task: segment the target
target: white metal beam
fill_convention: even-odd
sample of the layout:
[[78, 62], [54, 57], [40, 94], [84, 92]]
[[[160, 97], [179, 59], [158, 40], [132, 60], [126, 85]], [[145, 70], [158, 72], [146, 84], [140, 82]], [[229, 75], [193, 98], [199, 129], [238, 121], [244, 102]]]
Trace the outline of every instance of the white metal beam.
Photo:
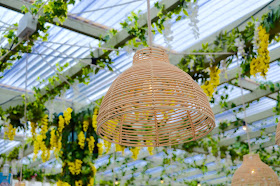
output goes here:
[[[104, 35], [109, 29], [109, 28], [103, 25], [101, 25], [97, 23], [95, 23], [89, 20], [86, 20], [81, 17], [76, 16], [69, 14], [68, 17], [63, 24], [64, 25], [60, 25], [61, 27], [66, 28], [73, 31], [89, 36], [94, 38], [99, 39], [100, 35]], [[21, 13], [21, 7], [24, 5], [21, 0], [0, 0], [0, 6], [2, 6], [4, 7]], [[25, 4], [31, 6], [31, 3], [27, 2], [25, 2]]]

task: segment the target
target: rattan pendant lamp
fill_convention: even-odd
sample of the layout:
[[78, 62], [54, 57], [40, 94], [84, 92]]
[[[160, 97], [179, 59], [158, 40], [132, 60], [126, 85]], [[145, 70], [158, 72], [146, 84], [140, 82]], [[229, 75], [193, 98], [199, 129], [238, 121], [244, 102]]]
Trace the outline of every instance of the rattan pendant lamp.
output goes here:
[[[207, 135], [215, 126], [215, 120], [207, 96], [196, 82], [186, 73], [173, 65], [169, 63], [168, 55], [163, 49], [151, 47], [137, 51], [133, 58], [133, 65], [119, 76], [113, 83], [103, 99], [97, 120], [98, 125], [97, 132], [101, 137], [108, 141], [126, 146], [149, 147], [167, 146], [192, 141]], [[150, 14], [149, 0], [148, 1], [148, 15], [149, 45], [151, 46], [151, 25], [149, 16]]]
[[[240, 86], [241, 90], [242, 100], [243, 104], [244, 114], [245, 130], [247, 134], [247, 139], [249, 150], [249, 154], [243, 156], [243, 162], [241, 166], [235, 172], [232, 178], [232, 182], [231, 185], [234, 186], [261, 186], [265, 185], [274, 186], [279, 186], [279, 182], [277, 174], [267, 165], [260, 160], [259, 154], [252, 154], [251, 151], [250, 138], [249, 133], [249, 129], [246, 120], [246, 108], [244, 98], [243, 89], [242, 85]], [[239, 81], [241, 81], [241, 76], [239, 73]]]
[[269, 166], [262, 162], [258, 154], [250, 154], [243, 156], [243, 162], [241, 166], [234, 174], [232, 180], [232, 186], [249, 186], [247, 185], [258, 186], [266, 185], [273, 186], [279, 186], [278, 176], [277, 175]]

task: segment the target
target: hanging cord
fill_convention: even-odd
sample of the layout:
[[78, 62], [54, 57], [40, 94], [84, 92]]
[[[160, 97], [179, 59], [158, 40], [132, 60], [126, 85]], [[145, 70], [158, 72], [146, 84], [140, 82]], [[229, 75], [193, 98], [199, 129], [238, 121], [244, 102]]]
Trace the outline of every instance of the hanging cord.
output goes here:
[[[113, 176], [113, 186], [115, 186], [115, 173], [114, 169], [115, 165], [115, 157], [116, 159], [115, 155], [116, 157], [116, 152], [114, 152], [113, 155], [113, 170], [112, 168]], [[115, 145], [116, 147], [116, 144]]]
[[[247, 136], [248, 145], [249, 149], [249, 153], [251, 153], [251, 149], [250, 138], [248, 125], [246, 119], [247, 118], [246, 109], [244, 98], [243, 88], [241, 80], [241, 73], [239, 73], [239, 79], [240, 85], [239, 85], [241, 89], [242, 103], [243, 105], [244, 119], [243, 119], [245, 123]], [[237, 63], [239, 67], [239, 58], [237, 55]]]
[[[171, 152], [170, 161], [170, 168], [169, 169], [173, 168], [171, 167], [172, 165], [172, 159], [173, 155], [172, 151], [173, 153], [172, 147], [170, 144], [170, 154]], [[171, 176], [170, 180], [171, 178], [171, 184], [169, 185], [172, 185], [173, 179], [173, 177]], [[170, 174], [172, 175], [172, 173]]]
[[[25, 89], [24, 106], [24, 131], [25, 133], [23, 139], [22, 146], [23, 144], [22, 151], [22, 156], [23, 156], [24, 153], [24, 146], [25, 142], [24, 142], [26, 137], [27, 131], [27, 97], [28, 91], [27, 93], [28, 75], [28, 60], [29, 56], [27, 53], [26, 59], [25, 76]], [[22, 178], [23, 167], [22, 163], [21, 161], [20, 182], [21, 184]], [[27, 37], [27, 41], [29, 39], [28, 35]], [[21, 157], [20, 157], [22, 162], [22, 158], [24, 157]]]
[[152, 39], [151, 24], [151, 18], [150, 11], [151, 13], [150, 6], [150, 0], [147, 0], [147, 18], [148, 32], [148, 44], [151, 48], [152, 44]]

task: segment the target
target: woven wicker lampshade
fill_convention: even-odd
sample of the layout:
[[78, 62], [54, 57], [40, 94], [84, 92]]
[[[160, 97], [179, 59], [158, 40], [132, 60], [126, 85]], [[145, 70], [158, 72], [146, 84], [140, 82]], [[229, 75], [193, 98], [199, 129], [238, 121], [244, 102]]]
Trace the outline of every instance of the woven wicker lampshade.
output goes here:
[[275, 140], [276, 138], [276, 144], [280, 146], [280, 122], [279, 120], [276, 131], [276, 135]]
[[169, 62], [168, 56], [164, 50], [157, 48], [146, 48], [137, 51], [133, 58], [133, 65], [119, 76], [113, 83], [104, 98], [102, 102], [97, 120], [98, 125], [97, 132], [101, 137], [108, 141], [127, 146], [150, 147], [167, 146], [192, 141], [207, 135], [215, 126], [215, 120], [207, 97], [200, 87], [188, 74], [171, 64]]
[[276, 174], [269, 166], [262, 162], [258, 154], [251, 154], [243, 156], [243, 162], [240, 168], [236, 170], [236, 171], [233, 176], [232, 181], [232, 186], [256, 186], [254, 185], [260, 186], [264, 185], [275, 186], [279, 186], [279, 182], [278, 177]]

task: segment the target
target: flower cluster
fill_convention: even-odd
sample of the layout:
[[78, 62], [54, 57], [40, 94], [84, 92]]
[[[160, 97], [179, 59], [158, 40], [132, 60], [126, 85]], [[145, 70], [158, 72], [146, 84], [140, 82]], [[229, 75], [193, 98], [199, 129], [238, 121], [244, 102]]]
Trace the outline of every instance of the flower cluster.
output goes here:
[[58, 180], [57, 184], [56, 182], [57, 186], [71, 186], [69, 183], [61, 181], [62, 180]]
[[265, 32], [267, 31], [261, 26], [259, 26], [258, 29], [258, 37], [256, 42], [257, 46], [257, 50], [258, 54], [257, 58], [253, 58], [250, 64], [250, 74], [256, 76], [257, 73], [260, 73], [261, 76], [265, 77], [269, 67], [270, 58], [268, 49], [269, 39], [269, 34]]
[[81, 180], [77, 181], [75, 181], [75, 186], [83, 186], [83, 181]]
[[58, 159], [58, 156], [61, 151], [60, 150], [62, 146], [61, 140], [61, 136], [59, 137], [60, 136], [56, 136], [56, 132], [55, 129], [53, 129], [51, 130], [50, 145], [51, 145], [50, 149], [55, 151], [54, 152], [54, 153], [57, 159]]
[[9, 124], [4, 134], [5, 138], [8, 138], [10, 140], [14, 140], [14, 137], [16, 133], [16, 128], [13, 128], [13, 125]]
[[92, 126], [94, 129], [96, 133], [97, 130], [97, 120], [98, 108], [96, 108], [95, 107], [94, 112], [92, 119]]
[[46, 134], [48, 131], [48, 115], [46, 115], [42, 118], [41, 125], [41, 132], [40, 132], [44, 140], [45, 138], [46, 140]]
[[35, 139], [36, 133], [36, 123], [34, 122], [32, 122], [30, 123], [31, 127], [31, 131], [33, 140]]
[[89, 122], [86, 120], [84, 121], [83, 122], [83, 128], [84, 132], [87, 132], [89, 126]]
[[235, 44], [234, 44], [237, 48], [238, 52], [237, 52], [239, 56], [244, 56], [245, 55], [245, 51], [244, 47], [245, 49], [245, 44], [244, 40], [243, 40], [240, 38], [236, 38], [235, 40]]
[[132, 149], [131, 147], [132, 157], [134, 160], [137, 160], [139, 152], [140, 152], [140, 147], [133, 147]]
[[115, 144], [116, 152], [122, 152], [123, 156], [124, 154], [125, 146], [117, 144]]
[[37, 134], [36, 140], [34, 142], [34, 152], [33, 150], [34, 154], [33, 159], [34, 161], [37, 157], [37, 155], [40, 149], [42, 152], [41, 157], [43, 162], [47, 162], [45, 161], [49, 160], [50, 156], [50, 151], [46, 146], [43, 140], [43, 135], [39, 134], [38, 136]]
[[98, 149], [98, 154], [101, 155], [103, 154], [103, 144], [102, 143], [98, 143], [97, 145]]
[[110, 142], [106, 140], [104, 140], [104, 144], [106, 152], [107, 153], [110, 151], [111, 147], [111, 142]]
[[197, 39], [199, 38], [199, 27], [198, 29], [197, 23], [199, 22], [198, 17], [198, 9], [199, 7], [197, 3], [198, 3], [198, 1], [194, 1], [194, 2], [191, 1], [187, 2], [186, 0], [187, 11], [189, 15], [190, 22], [189, 25], [191, 28], [193, 32], [194, 38]]
[[81, 149], [84, 149], [85, 143], [85, 136], [83, 131], [81, 131], [78, 136], [78, 144], [79, 144]]
[[64, 128], [64, 119], [62, 115], [60, 115], [59, 118], [58, 125], [58, 129], [59, 133], [62, 133], [62, 131]]
[[76, 158], [75, 162], [68, 162], [69, 170], [70, 171], [72, 175], [79, 175], [81, 172], [82, 164], [83, 162], [81, 160], [77, 159]]
[[211, 68], [210, 66], [210, 80], [207, 80], [201, 87], [208, 97], [211, 97], [213, 94], [216, 88], [219, 84], [220, 83], [220, 79], [219, 75], [220, 73], [220, 69], [217, 67], [216, 66], [212, 66]]
[[71, 108], [67, 108], [67, 110], [63, 112], [64, 120], [65, 120], [65, 124], [68, 125], [70, 122], [71, 118], [71, 114], [73, 110]]
[[94, 177], [90, 177], [90, 180], [88, 186], [93, 186], [94, 184]]
[[90, 153], [94, 153], [93, 152], [95, 145], [95, 140], [93, 136], [89, 136], [91, 137], [87, 138], [88, 144], [88, 146]]

